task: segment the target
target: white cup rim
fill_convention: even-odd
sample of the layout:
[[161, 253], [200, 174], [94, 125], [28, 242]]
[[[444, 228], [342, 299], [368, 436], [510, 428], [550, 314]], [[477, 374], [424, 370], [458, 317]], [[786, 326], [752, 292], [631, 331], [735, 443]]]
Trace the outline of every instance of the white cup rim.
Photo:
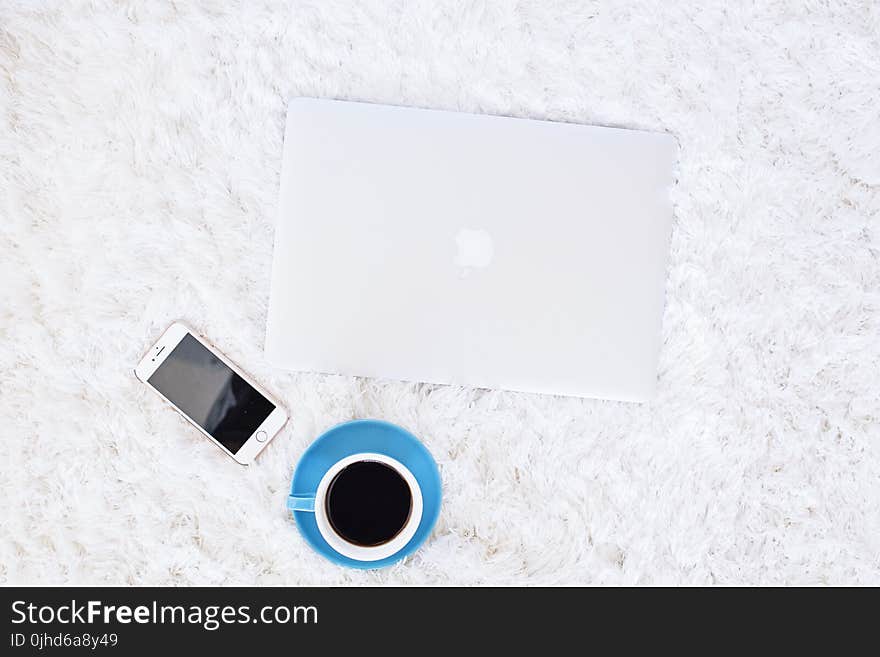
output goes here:
[[[423, 511], [423, 501], [420, 487], [417, 480], [408, 468], [394, 458], [379, 453], [364, 452], [350, 455], [334, 463], [323, 476], [316, 491], [314, 509], [317, 526], [321, 535], [331, 548], [343, 556], [360, 561], [377, 561], [392, 556], [405, 546], [414, 536], [421, 522]], [[406, 482], [410, 489], [412, 505], [409, 517], [405, 525], [391, 541], [377, 546], [362, 546], [351, 543], [335, 532], [327, 516], [326, 507], [326, 498], [330, 484], [338, 473], [347, 466], [360, 461], [370, 461], [382, 463], [395, 469]]]

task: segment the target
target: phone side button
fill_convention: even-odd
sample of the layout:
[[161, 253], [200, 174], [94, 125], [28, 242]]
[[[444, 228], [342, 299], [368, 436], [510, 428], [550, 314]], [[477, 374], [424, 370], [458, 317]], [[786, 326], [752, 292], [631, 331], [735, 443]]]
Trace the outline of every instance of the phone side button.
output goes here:
[[255, 436], [256, 440], [260, 442], [264, 442], [266, 441], [268, 436], [267, 435], [266, 431], [261, 430], [257, 432], [256, 432]]

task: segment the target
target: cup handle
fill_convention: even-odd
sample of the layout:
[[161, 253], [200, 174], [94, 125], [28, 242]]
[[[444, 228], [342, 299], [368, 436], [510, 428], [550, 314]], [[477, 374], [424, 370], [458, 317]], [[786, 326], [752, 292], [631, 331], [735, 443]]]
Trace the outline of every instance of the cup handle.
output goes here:
[[309, 495], [290, 495], [287, 499], [287, 507], [289, 511], [315, 512], [315, 494]]

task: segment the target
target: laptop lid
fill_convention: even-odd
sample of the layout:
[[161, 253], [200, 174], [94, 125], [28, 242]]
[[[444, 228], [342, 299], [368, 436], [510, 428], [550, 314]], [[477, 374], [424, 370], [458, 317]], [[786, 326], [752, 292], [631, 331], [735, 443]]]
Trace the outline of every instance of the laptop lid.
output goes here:
[[660, 133], [305, 98], [291, 101], [287, 120], [266, 343], [267, 358], [275, 365], [289, 369], [635, 401], [649, 399], [655, 387], [671, 216], [669, 192], [676, 149], [674, 137]]

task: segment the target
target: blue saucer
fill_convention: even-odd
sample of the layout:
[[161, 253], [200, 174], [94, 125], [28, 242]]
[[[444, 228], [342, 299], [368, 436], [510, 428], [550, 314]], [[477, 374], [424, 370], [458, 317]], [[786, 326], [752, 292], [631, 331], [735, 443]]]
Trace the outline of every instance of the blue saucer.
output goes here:
[[326, 542], [319, 532], [314, 513], [293, 511], [297, 526], [308, 543], [319, 553], [336, 564], [361, 569], [373, 569], [388, 566], [404, 558], [417, 550], [430, 534], [438, 518], [441, 504], [441, 481], [435, 461], [420, 441], [407, 431], [393, 424], [378, 420], [356, 420], [338, 425], [325, 432], [308, 448], [297, 465], [291, 485], [291, 495], [304, 495], [313, 494], [323, 476], [332, 465], [350, 455], [362, 452], [380, 453], [395, 459], [407, 467], [418, 481], [423, 499], [422, 519], [413, 538], [395, 554], [378, 561], [360, 561], [341, 555]]

